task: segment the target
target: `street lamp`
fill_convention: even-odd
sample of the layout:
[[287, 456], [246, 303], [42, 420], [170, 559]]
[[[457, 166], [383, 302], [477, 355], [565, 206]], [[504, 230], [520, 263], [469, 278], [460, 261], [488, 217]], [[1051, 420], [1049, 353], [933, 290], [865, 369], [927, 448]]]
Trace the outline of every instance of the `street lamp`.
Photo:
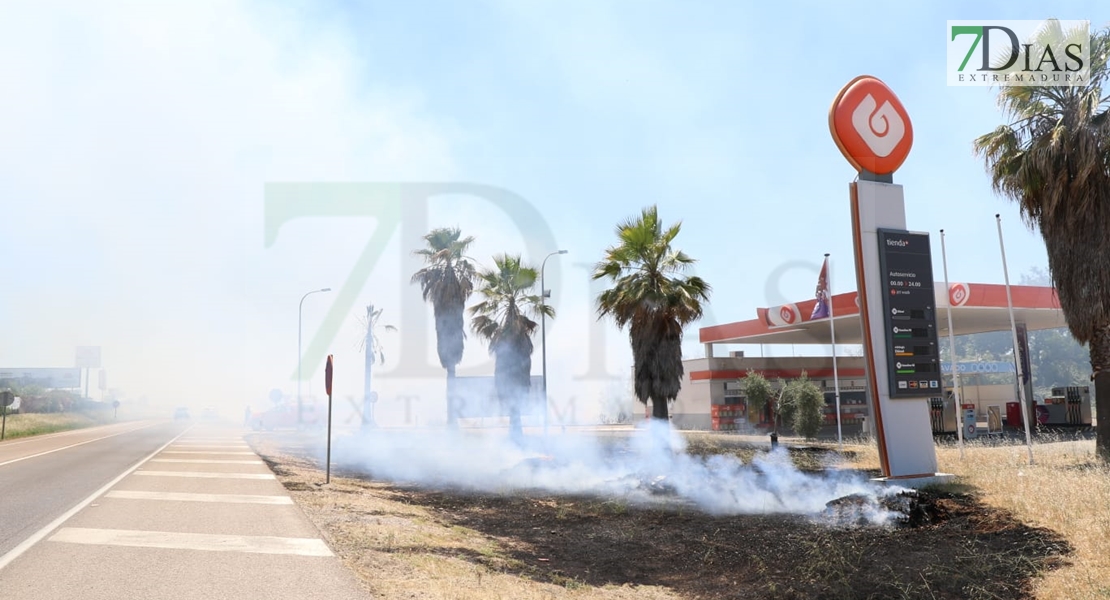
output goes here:
[[541, 263], [541, 344], [542, 366], [542, 388], [544, 404], [544, 412], [543, 419], [544, 435], [546, 438], [548, 426], [548, 407], [547, 384], [546, 357], [546, 337], [545, 328], [546, 316], [545, 312], [546, 304], [546, 299], [551, 292], [545, 288], [544, 272], [547, 260], [552, 256], [564, 254], [567, 254], [568, 250], [558, 250], [547, 255]]
[[298, 312], [298, 347], [297, 370], [297, 389], [298, 425], [301, 425], [303, 421], [302, 414], [303, 412], [301, 394], [301, 365], [302, 361], [301, 346], [301, 333], [302, 325], [303, 303], [306, 297], [315, 293], [330, 292], [332, 288], [325, 288], [317, 290], [313, 290], [303, 295], [300, 301]]

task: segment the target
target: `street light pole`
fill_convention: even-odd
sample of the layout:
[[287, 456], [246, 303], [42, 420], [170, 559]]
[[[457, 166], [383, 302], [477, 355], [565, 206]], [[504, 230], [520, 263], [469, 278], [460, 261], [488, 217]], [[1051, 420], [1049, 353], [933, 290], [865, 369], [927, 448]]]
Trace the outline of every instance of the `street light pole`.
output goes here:
[[321, 288], [323, 289], [313, 290], [305, 293], [300, 300], [298, 312], [298, 347], [297, 370], [297, 421], [298, 425], [303, 425], [303, 412], [301, 394], [301, 371], [302, 355], [301, 350], [303, 302], [311, 294], [331, 291], [331, 288]]
[[546, 357], [546, 334], [545, 330], [546, 316], [545, 312], [546, 308], [546, 299], [550, 293], [545, 286], [545, 277], [544, 277], [546, 262], [552, 256], [566, 254], [568, 250], [558, 250], [547, 255], [541, 263], [541, 335], [542, 389], [544, 405], [543, 426], [544, 436], [546, 437], [548, 429], [548, 407], [547, 384]]

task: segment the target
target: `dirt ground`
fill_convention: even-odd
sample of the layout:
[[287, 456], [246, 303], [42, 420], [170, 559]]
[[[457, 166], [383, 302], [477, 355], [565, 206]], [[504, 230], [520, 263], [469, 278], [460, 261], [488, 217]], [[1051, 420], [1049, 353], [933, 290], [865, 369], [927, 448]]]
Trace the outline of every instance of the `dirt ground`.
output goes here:
[[[478, 494], [378, 481], [366, 474], [334, 472], [331, 485], [323, 486], [323, 472], [299, 447], [281, 443], [280, 437], [257, 435], [251, 441], [336, 550], [378, 598], [442, 598], [655, 597], [703, 599], [730, 598], [835, 599], [906, 598], [1029, 598], [1032, 578], [1067, 561], [1068, 543], [1053, 531], [1026, 526], [1006, 513], [981, 504], [972, 493], [953, 486], [901, 498], [902, 523], [888, 526], [858, 525], [851, 516], [852, 497], [835, 503], [821, 518], [773, 515], [714, 517], [682, 505], [643, 508], [617, 499], [570, 497], [515, 491], [498, 494]], [[794, 451], [798, 465], [811, 464], [813, 449]]]

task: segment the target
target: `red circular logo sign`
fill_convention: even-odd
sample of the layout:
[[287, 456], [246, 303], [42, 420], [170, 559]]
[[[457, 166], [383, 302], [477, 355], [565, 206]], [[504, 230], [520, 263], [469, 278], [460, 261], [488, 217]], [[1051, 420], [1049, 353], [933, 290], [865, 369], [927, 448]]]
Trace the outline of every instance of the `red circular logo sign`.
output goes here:
[[859, 171], [865, 170], [877, 174], [889, 174], [898, 169], [907, 157], [913, 141], [912, 127], [908, 114], [898, 98], [885, 83], [872, 76], [860, 76], [849, 82], [838, 94], [834, 100], [829, 113], [829, 125], [834, 141], [850, 164]]
[[795, 317], [794, 312], [787, 306], [783, 306], [780, 310], [780, 317], [783, 322], [787, 324], [793, 324]]
[[963, 306], [969, 300], [970, 292], [969, 287], [963, 283], [954, 283], [949, 288], [949, 302], [951, 306]]
[[769, 326], [778, 327], [793, 325], [800, 321], [800, 313], [795, 304], [788, 304], [768, 308], [765, 318]]

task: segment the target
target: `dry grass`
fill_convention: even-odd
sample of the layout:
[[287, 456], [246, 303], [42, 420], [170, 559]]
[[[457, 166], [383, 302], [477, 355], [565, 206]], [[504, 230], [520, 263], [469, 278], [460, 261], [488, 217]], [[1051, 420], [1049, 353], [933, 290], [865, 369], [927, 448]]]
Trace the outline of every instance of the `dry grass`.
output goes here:
[[554, 583], [536, 581], [522, 574], [528, 569], [508, 556], [501, 541], [483, 533], [462, 527], [444, 525], [428, 507], [407, 504], [390, 486], [370, 481], [333, 475], [329, 486], [320, 487], [319, 469], [305, 460], [285, 454], [257, 438], [253, 443], [264, 457], [280, 457], [280, 464], [270, 464], [311, 520], [317, 524], [330, 544], [376, 597], [389, 598], [472, 600], [504, 599], [509, 600], [593, 599], [604, 600], [673, 600], [680, 597], [662, 587], [648, 586], [591, 586], [570, 578]]
[[104, 416], [82, 413], [28, 413], [7, 415], [4, 430], [4, 438], [8, 439], [45, 434], [100, 425], [111, 422], [110, 414]]
[[[576, 577], [551, 577], [540, 551], [531, 552], [527, 536], [511, 539], [453, 524], [443, 505], [418, 503], [395, 485], [334, 474], [330, 486], [320, 487], [322, 472], [311, 462], [284, 452], [278, 443], [259, 436], [251, 440], [308, 515], [375, 597], [435, 599], [669, 599], [687, 597], [663, 585], [591, 585]], [[966, 444], [963, 459], [954, 444], [942, 443], [937, 446], [939, 470], [957, 475], [956, 488], [974, 493], [984, 504], [1010, 513], [1025, 525], [1050, 529], [1065, 537], [1072, 551], [1064, 557], [1034, 564], [1031, 553], [1022, 553], [1020, 534], [1009, 554], [986, 557], [976, 538], [953, 538], [950, 559], [928, 564], [942, 576], [984, 582], [982, 589], [971, 584], [961, 597], [997, 598], [987, 582], [999, 576], [998, 564], [1014, 560], [1013, 580], [1031, 582], [1016, 571], [1040, 574], [1031, 581], [1036, 599], [1109, 598], [1110, 590], [1110, 469], [1096, 463], [1093, 441], [1070, 441], [1040, 436], [1034, 450], [1036, 465], [1028, 466], [1025, 445], [993, 445], [979, 441]], [[868, 538], [854, 541], [830, 530], [794, 547], [792, 552], [806, 554], [817, 578], [824, 582], [825, 597], [857, 598], [861, 592], [850, 580], [838, 589], [835, 578], [860, 569], [860, 562], [872, 549]], [[735, 454], [743, 457], [755, 451], [749, 444], [730, 437], [691, 435], [689, 451], [696, 454]], [[844, 448], [845, 467], [878, 470], [876, 446], [853, 439]], [[796, 457], [814, 464], [798, 466], [822, 469], [837, 453], [820, 452]], [[889, 597], [953, 597], [932, 593], [927, 582]], [[988, 511], [976, 514], [983, 536], [992, 536], [990, 519], [1005, 518]], [[788, 590], [763, 589], [774, 597], [792, 597]], [[881, 546], [908, 559], [913, 550]], [[1029, 531], [1029, 544], [1039, 543], [1035, 532]], [[833, 450], [836, 444], [812, 444]], [[1013, 530], [1013, 522], [999, 526]]]
[[[963, 459], [955, 443], [937, 444], [938, 470], [957, 475], [957, 485], [972, 488], [985, 504], [1012, 512], [1017, 519], [1031, 526], [1048, 528], [1064, 536], [1074, 550], [1062, 567], [1045, 572], [1034, 584], [1035, 598], [1046, 600], [1110, 599], [1110, 468], [1096, 461], [1094, 440], [1079, 440], [1041, 435], [1033, 445], [1034, 465], [1029, 465], [1027, 448], [1024, 444], [1002, 445], [978, 440], [966, 442]], [[855, 467], [877, 469], [879, 463], [876, 448], [872, 445], [851, 445], [856, 454]]]

